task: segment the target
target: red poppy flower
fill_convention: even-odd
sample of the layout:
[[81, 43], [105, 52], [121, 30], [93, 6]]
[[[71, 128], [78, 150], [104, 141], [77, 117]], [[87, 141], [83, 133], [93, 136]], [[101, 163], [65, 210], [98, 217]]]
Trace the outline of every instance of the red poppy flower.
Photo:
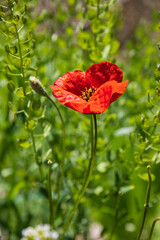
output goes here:
[[88, 114], [92, 113], [97, 114], [103, 113], [107, 109], [109, 105], [120, 97], [124, 93], [128, 83], [128, 80], [122, 82], [123, 73], [119, 67], [112, 63], [108, 62], [100, 62], [102, 63], [92, 65], [85, 73], [82, 71], [77, 70], [72, 72], [67, 72], [64, 76], [60, 77], [55, 81], [54, 86], [50, 86], [52, 90], [54, 96], [58, 99], [60, 103], [72, 109], [85, 114]]

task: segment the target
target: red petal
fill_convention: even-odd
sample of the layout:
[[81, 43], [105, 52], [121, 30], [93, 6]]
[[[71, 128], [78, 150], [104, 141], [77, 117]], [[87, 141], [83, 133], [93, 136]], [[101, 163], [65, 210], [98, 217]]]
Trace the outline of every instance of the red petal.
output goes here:
[[108, 107], [110, 104], [116, 100], [124, 93], [128, 83], [128, 80], [125, 81], [120, 83], [118, 83], [115, 81], [111, 81], [107, 82], [97, 89], [97, 90], [92, 96], [89, 100], [88, 102], [92, 108], [90, 108], [91, 110], [94, 109], [93, 112], [93, 113], [97, 113], [96, 114], [104, 112]]
[[107, 84], [103, 84], [101, 87], [96, 90], [96, 91], [89, 100], [88, 102], [89, 104], [90, 109], [90, 113], [92, 113], [99, 114], [104, 112], [108, 107], [110, 103], [110, 101], [112, 94], [112, 86], [110, 86]]
[[88, 83], [87, 85], [85, 78], [85, 73], [83, 71], [75, 70], [77, 71], [69, 72], [68, 72], [61, 77], [60, 77], [55, 81], [54, 85], [59, 87], [78, 96], [82, 95], [82, 91], [85, 91], [85, 87], [89, 88], [88, 87]]
[[97, 93], [96, 95], [95, 93], [93, 98], [92, 96], [88, 102], [79, 97], [56, 86], [50, 86], [52, 90], [53, 94], [58, 100], [61, 104], [65, 105], [70, 108], [79, 112], [86, 114], [94, 113], [97, 114], [104, 112], [107, 108], [110, 102], [111, 95], [112, 93], [112, 88], [107, 86], [107, 89], [103, 88], [104, 89], [99, 88], [96, 92]]
[[107, 109], [110, 104], [116, 100], [124, 93], [128, 83], [128, 80], [125, 81], [120, 83], [118, 83], [115, 81], [111, 81], [107, 82], [97, 89], [96, 91], [89, 100], [88, 102], [87, 102], [78, 96], [70, 92], [66, 91], [59, 87], [55, 86], [50, 86], [52, 90], [54, 96], [58, 99], [60, 103], [72, 109], [82, 113], [87, 114], [93, 113], [98, 114], [102, 113]]
[[110, 104], [115, 101], [125, 92], [128, 82], [128, 80], [126, 80], [120, 83], [118, 83], [114, 81], [111, 82], [112, 86], [112, 96], [110, 102]]
[[83, 109], [84, 109], [87, 103], [87, 102], [78, 96], [70, 92], [66, 91], [59, 87], [55, 86], [50, 86], [52, 90], [53, 95], [57, 98], [60, 103], [70, 108], [79, 112], [83, 113]]
[[87, 81], [92, 85], [97, 88], [101, 86], [103, 84], [108, 81], [112, 81], [114, 80], [117, 82], [121, 82], [123, 77], [123, 73], [120, 68], [116, 65], [112, 63], [108, 62], [100, 62], [102, 63], [92, 65], [86, 72], [86, 81]]

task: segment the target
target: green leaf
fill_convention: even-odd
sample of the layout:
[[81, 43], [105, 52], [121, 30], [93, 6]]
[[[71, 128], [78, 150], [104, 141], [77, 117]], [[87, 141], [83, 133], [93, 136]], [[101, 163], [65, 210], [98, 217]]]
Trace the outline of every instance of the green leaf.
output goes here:
[[14, 55], [15, 54], [17, 53], [17, 48], [14, 44], [13, 46], [10, 46], [9, 51], [10, 49], [10, 53]]
[[114, 54], [118, 51], [120, 44], [117, 40], [115, 40], [111, 42], [111, 47], [110, 54]]
[[16, 92], [17, 97], [22, 98], [24, 98], [25, 97], [24, 92], [22, 87], [21, 87], [17, 89]]
[[44, 132], [44, 137], [48, 136], [50, 132], [52, 125], [53, 124], [48, 123], [45, 125]]
[[36, 111], [40, 108], [41, 104], [40, 100], [35, 100], [34, 102], [33, 100], [32, 107], [35, 112]]
[[28, 11], [28, 7], [26, 3], [24, 5], [24, 12], [26, 13]]
[[122, 186], [120, 189], [122, 195], [123, 195], [134, 189], [136, 187], [134, 185], [131, 185], [127, 186]]
[[35, 121], [33, 120], [29, 120], [25, 122], [25, 126], [26, 130], [31, 131], [33, 131], [35, 128]]
[[8, 107], [15, 113], [16, 113], [16, 110], [12, 102], [9, 101], [8, 103]]
[[97, 17], [97, 12], [95, 8], [89, 8], [87, 14], [89, 19], [91, 20]]
[[33, 36], [33, 34], [31, 30], [29, 30], [28, 33], [28, 40], [31, 40]]
[[19, 141], [19, 145], [23, 148], [29, 148], [31, 145], [29, 141], [28, 140], [20, 139]]
[[12, 92], [15, 90], [15, 85], [13, 81], [9, 81], [7, 84], [8, 89]]
[[97, 195], [100, 195], [104, 190], [102, 186], [99, 186], [94, 189], [94, 193]]
[[159, 97], [160, 95], [160, 88], [158, 87], [156, 87], [155, 92], [156, 97]]
[[101, 52], [97, 49], [95, 49], [91, 51], [90, 55], [89, 55], [91, 60], [96, 62], [97, 60], [97, 62], [100, 61], [101, 57], [102, 58]]
[[11, 73], [11, 71], [9, 65], [6, 65], [5, 68], [6, 73], [9, 73], [7, 74]]
[[98, 19], [96, 19], [92, 21], [91, 28], [94, 34], [95, 33], [99, 33], [102, 29], [102, 25], [100, 20]]
[[72, 36], [74, 32], [73, 28], [70, 26], [69, 25], [66, 29], [66, 33], [68, 36]]
[[16, 30], [14, 25], [10, 27], [9, 28], [9, 32], [13, 34], [14, 35], [16, 35]]
[[9, 44], [7, 42], [5, 45], [5, 50], [8, 54], [10, 52], [9, 48]]
[[13, 168], [6, 168], [1, 171], [1, 175], [4, 177], [7, 177], [13, 174]]
[[74, 6], [75, 4], [75, 0], [68, 0], [69, 7], [70, 6]]
[[23, 64], [24, 68], [28, 68], [30, 66], [31, 62], [31, 58], [25, 58], [23, 62]]
[[9, 196], [9, 197], [12, 201], [17, 195], [20, 191], [22, 188], [23, 190], [26, 185], [25, 181], [22, 181], [17, 184], [15, 186], [12, 190]]
[[49, 158], [52, 152], [52, 151], [51, 147], [47, 152], [44, 157], [45, 160]]
[[22, 20], [23, 24], [26, 24], [27, 20], [28, 19], [24, 16], [22, 16]]
[[20, 109], [23, 110], [26, 108], [26, 101], [25, 100], [27, 99], [23, 98], [18, 98], [17, 100], [16, 98], [15, 104], [16, 108], [20, 110]]
[[13, 15], [13, 20], [14, 24], [18, 24], [18, 23], [20, 19], [19, 15], [15, 15], [14, 17]]
[[15, 67], [19, 69], [21, 69], [21, 61], [18, 59], [13, 59], [13, 61], [12, 61]]
[[31, 43], [31, 48], [34, 49], [35, 49], [36, 43], [34, 39], [33, 39]]
[[90, 32], [80, 32], [77, 36], [78, 43], [80, 46], [81, 47], [84, 49], [89, 49], [91, 47], [92, 43], [93, 39], [92, 41], [92, 36]]
[[[148, 173], [144, 173], [142, 174], [138, 174], [138, 177], [142, 179], [143, 180], [148, 182]], [[155, 179], [155, 175], [153, 174], [151, 174], [152, 181], [156, 180]]]
[[159, 82], [160, 80], [160, 70], [156, 69], [154, 73], [155, 80]]
[[109, 164], [108, 162], [102, 162], [98, 164], [97, 169], [98, 171], [102, 173], [106, 172], [106, 170]]
[[159, 124], [160, 122], [160, 111], [154, 116], [154, 120], [155, 124]]

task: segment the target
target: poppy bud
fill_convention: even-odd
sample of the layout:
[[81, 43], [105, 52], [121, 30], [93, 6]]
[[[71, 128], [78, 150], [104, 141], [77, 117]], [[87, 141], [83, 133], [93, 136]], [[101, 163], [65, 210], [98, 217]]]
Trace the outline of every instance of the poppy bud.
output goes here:
[[31, 76], [30, 79], [30, 84], [33, 90], [37, 92], [39, 94], [43, 96], [47, 96], [46, 90], [45, 89], [39, 80], [40, 79], [38, 79], [33, 76]]

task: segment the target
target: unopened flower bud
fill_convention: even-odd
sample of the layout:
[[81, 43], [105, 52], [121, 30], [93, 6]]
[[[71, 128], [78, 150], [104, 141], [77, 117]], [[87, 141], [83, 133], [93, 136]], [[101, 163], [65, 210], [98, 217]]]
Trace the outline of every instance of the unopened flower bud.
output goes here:
[[46, 90], [45, 89], [42, 84], [39, 80], [40, 79], [38, 79], [33, 76], [31, 76], [30, 79], [30, 84], [33, 90], [37, 92], [39, 94], [43, 96], [47, 96]]

